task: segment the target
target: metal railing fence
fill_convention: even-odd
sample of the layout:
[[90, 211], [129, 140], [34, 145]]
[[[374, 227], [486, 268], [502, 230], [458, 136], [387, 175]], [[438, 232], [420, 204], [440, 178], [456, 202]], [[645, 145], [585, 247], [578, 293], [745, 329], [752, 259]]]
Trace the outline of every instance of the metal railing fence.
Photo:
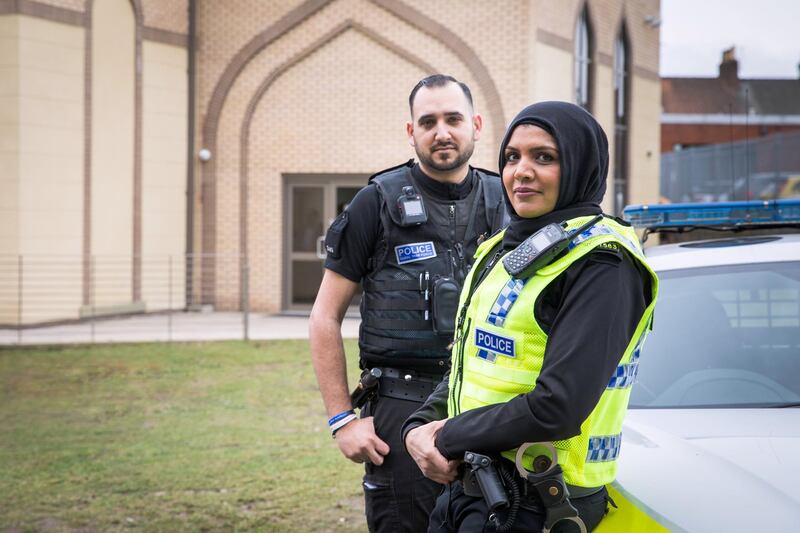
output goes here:
[[660, 181], [661, 185], [661, 196], [672, 202], [721, 201], [756, 199], [772, 199], [784, 197], [800, 197], [800, 131], [773, 135], [750, 140], [683, 149], [661, 155]]
[[135, 281], [132, 256], [110, 256], [0, 255], [0, 344], [23, 344], [27, 337], [34, 337], [41, 343], [75, 342], [78, 338], [90, 342], [156, 340], [168, 341], [189, 338], [184, 328], [197, 326], [197, 320], [189, 321], [187, 317], [213, 313], [214, 327], [245, 340], [249, 338], [249, 320], [250, 308], [248, 295], [249, 275], [247, 258], [237, 254], [192, 254], [188, 255], [157, 255], [141, 256], [140, 277]]

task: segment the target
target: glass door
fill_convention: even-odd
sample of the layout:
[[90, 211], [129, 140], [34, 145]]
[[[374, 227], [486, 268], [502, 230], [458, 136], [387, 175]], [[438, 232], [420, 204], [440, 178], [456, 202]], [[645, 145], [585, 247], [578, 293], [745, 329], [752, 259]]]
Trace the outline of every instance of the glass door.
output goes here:
[[[348, 176], [293, 175], [285, 176], [287, 193], [285, 206], [287, 210], [286, 261], [284, 292], [285, 309], [289, 311], [309, 312], [316, 297], [323, 276], [325, 255], [324, 244], [324, 237], [328, 227], [337, 215], [341, 213], [366, 182], [366, 176]], [[357, 308], [360, 298], [359, 293], [350, 304]]]
[[310, 307], [313, 303], [322, 278], [321, 260], [318, 256], [317, 248], [318, 238], [324, 232], [325, 220], [325, 186], [314, 186], [292, 185], [290, 189], [290, 235], [289, 250], [291, 279], [290, 290], [290, 307], [305, 306]]

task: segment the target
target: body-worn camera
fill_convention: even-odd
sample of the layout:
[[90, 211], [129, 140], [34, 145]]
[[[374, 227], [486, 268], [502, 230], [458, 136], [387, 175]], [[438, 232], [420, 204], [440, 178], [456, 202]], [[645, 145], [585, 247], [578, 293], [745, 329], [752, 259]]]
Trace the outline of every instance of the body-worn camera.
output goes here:
[[397, 200], [400, 213], [401, 223], [402, 227], [424, 224], [427, 220], [427, 216], [424, 204], [421, 196], [415, 191], [413, 186], [404, 186], [402, 189], [403, 194], [400, 195]]

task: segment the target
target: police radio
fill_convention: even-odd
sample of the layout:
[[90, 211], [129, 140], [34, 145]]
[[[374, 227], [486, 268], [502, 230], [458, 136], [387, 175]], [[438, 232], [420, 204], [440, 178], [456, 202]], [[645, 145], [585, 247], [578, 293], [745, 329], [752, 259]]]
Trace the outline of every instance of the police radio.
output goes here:
[[553, 223], [546, 226], [527, 238], [517, 247], [503, 258], [503, 264], [506, 270], [515, 279], [526, 279], [532, 276], [541, 268], [547, 265], [557, 256], [564, 251], [575, 238], [604, 218], [602, 214], [595, 217], [587, 223], [580, 227], [573, 233], [567, 233], [561, 224]]
[[422, 197], [416, 193], [413, 186], [404, 186], [402, 189], [403, 194], [397, 199], [401, 220], [400, 225], [404, 227], [424, 224], [427, 220], [427, 216]]

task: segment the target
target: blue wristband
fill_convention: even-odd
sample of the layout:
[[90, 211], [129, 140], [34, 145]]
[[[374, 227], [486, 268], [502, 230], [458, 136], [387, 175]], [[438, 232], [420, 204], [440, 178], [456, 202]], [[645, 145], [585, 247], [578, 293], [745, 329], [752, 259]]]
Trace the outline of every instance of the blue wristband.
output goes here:
[[329, 426], [332, 426], [349, 415], [356, 413], [353, 409], [350, 409], [339, 413], [330, 418], [328, 421]]
[[335, 438], [336, 433], [342, 428], [358, 418], [355, 413], [351, 413], [346, 416], [331, 426], [330, 426], [332, 437]]

